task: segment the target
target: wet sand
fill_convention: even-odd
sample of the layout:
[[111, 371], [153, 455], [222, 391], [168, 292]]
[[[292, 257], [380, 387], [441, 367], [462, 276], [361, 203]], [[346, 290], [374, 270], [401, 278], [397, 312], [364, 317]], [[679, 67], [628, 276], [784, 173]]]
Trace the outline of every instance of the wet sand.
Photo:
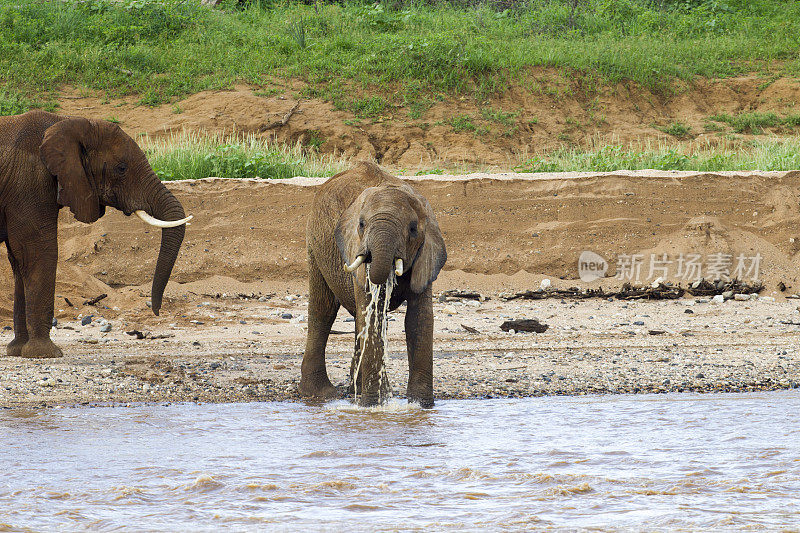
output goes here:
[[[756, 301], [715, 303], [702, 298], [670, 301], [567, 300], [505, 301], [490, 293], [488, 301], [435, 301], [435, 398], [478, 398], [690, 391], [712, 392], [764, 390], [795, 388], [800, 381], [799, 359], [800, 319], [797, 300], [766, 297]], [[207, 317], [186, 325], [165, 323], [144, 331], [148, 338], [139, 340], [125, 332], [136, 325], [112, 320], [112, 331], [102, 334], [97, 321], [82, 327], [79, 321], [62, 321], [53, 331], [53, 339], [65, 349], [65, 357], [57, 360], [28, 360], [0, 357], [0, 406], [5, 408], [119, 404], [139, 402], [223, 402], [299, 400], [296, 390], [305, 338], [307, 295], [287, 295], [262, 301], [237, 298], [207, 298], [196, 305]], [[353, 323], [346, 312], [341, 311], [333, 330], [347, 333], [331, 335], [326, 355], [332, 383], [345, 389], [353, 345]], [[407, 372], [401, 308], [390, 317], [389, 374], [396, 397], [404, 395]], [[501, 332], [502, 321], [515, 318], [537, 318], [550, 326], [545, 333]], [[6, 330], [0, 338], [5, 344], [12, 336]]]

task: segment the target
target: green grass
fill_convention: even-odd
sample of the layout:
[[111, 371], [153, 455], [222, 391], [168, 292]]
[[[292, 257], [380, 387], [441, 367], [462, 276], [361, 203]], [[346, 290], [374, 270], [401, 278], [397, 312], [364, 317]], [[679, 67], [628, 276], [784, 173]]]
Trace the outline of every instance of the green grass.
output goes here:
[[[800, 168], [800, 139], [791, 138], [784, 140], [774, 139], [720, 146], [709, 146], [680, 149], [664, 144], [645, 143], [635, 149], [614, 145], [595, 150], [586, 150], [570, 147], [559, 149], [539, 156], [526, 158], [514, 167], [499, 170], [523, 172], [605, 172], [648, 169], [712, 172], [723, 171], [785, 171]], [[237, 178], [264, 178], [279, 179], [297, 176], [328, 177], [349, 167], [351, 162], [345, 158], [336, 159], [299, 146], [292, 148], [263, 141], [251, 136], [238, 140], [222, 137], [203, 137], [186, 133], [171, 138], [152, 140], [145, 138], [140, 140], [153, 168], [162, 180], [198, 179], [208, 177]], [[432, 171], [428, 170], [418, 172], [423, 174], [444, 173], [443, 166]]]
[[779, 127], [792, 128], [800, 126], [800, 115], [788, 115], [780, 117], [773, 112], [750, 112], [736, 115], [720, 114], [709, 117], [710, 120], [720, 123], [725, 123], [731, 126], [735, 133], [762, 134], [764, 128], [775, 127]]
[[279, 179], [300, 176], [329, 176], [344, 169], [348, 163], [345, 159], [338, 160], [318, 155], [299, 146], [292, 147], [269, 143], [251, 136], [241, 139], [231, 139], [219, 136], [201, 136], [185, 133], [171, 138], [153, 140], [144, 138], [140, 142], [156, 174], [165, 181], [211, 177], [232, 178], [260, 178]]
[[639, 170], [644, 169], [702, 171], [747, 171], [751, 170], [774, 171], [785, 171], [800, 168], [800, 139], [791, 138], [784, 140], [774, 139], [720, 147], [712, 146], [690, 149], [680, 149], [663, 144], [654, 145], [647, 143], [638, 148], [627, 148], [620, 146], [606, 146], [598, 150], [583, 150], [576, 148], [565, 148], [540, 156], [527, 158], [513, 169], [519, 172], [542, 172], [589, 171], [606, 172], [620, 170]]
[[555, 67], [586, 75], [587, 79], [611, 82], [629, 79], [651, 88], [667, 89], [675, 78], [688, 80], [695, 76], [726, 76], [762, 68], [781, 68], [791, 73], [800, 70], [800, 3], [759, 0], [583, 0], [573, 12], [571, 0], [504, 2], [517, 7], [501, 11], [488, 8], [498, 2], [463, 8], [445, 1], [437, 3], [394, 1], [303, 4], [295, 1], [262, 0], [207, 9], [194, 0], [0, 0], [0, 86], [33, 99], [68, 84], [103, 91], [112, 95], [139, 94], [142, 104], [155, 105], [201, 90], [227, 87], [237, 81], [266, 86], [275, 76], [298, 77], [317, 85], [336, 77], [350, 87], [391, 89], [401, 96], [405, 87], [420, 86], [434, 92], [455, 92], [485, 95], [502, 90], [512, 81], [524, 81], [527, 66]]
[[383, 96], [372, 96], [364, 98], [355, 98], [347, 99], [342, 101], [334, 100], [336, 109], [347, 109], [359, 118], [376, 118], [382, 115], [390, 105]]
[[499, 123], [506, 126], [510, 126], [514, 125], [519, 114], [519, 112], [505, 112], [505, 111], [492, 108], [485, 108], [481, 110], [482, 117], [486, 120]]
[[465, 132], [477, 132], [477, 127], [472, 118], [466, 115], [460, 115], [452, 118], [449, 122], [453, 129], [453, 131], [458, 133]]
[[31, 109], [38, 108], [44, 109], [51, 112], [55, 110], [56, 106], [54, 101], [41, 102], [29, 99], [17, 91], [0, 90], [0, 116], [20, 114], [25, 112]]
[[755, 112], [745, 113], [733, 116], [726, 114], [720, 114], [709, 117], [710, 119], [717, 122], [729, 124], [735, 133], [744, 133], [761, 134], [764, 127], [773, 127], [779, 125], [779, 118], [775, 113], [771, 112], [763, 113]]
[[673, 123], [661, 130], [668, 135], [671, 135], [679, 139], [685, 138], [689, 136], [691, 131], [690, 127], [682, 123]]

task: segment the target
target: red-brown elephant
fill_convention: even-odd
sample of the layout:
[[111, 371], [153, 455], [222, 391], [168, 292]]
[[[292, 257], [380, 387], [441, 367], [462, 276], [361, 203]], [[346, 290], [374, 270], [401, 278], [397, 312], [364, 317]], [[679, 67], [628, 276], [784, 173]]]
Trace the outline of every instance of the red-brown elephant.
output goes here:
[[7, 347], [7, 355], [34, 358], [61, 357], [62, 351], [49, 339], [53, 316], [57, 255], [57, 221], [59, 208], [68, 206], [77, 220], [90, 224], [104, 215], [106, 206], [115, 207], [127, 215], [135, 213], [147, 222], [163, 228], [161, 245], [152, 285], [152, 310], [159, 314], [163, 294], [184, 237], [186, 218], [182, 205], [156, 176], [139, 146], [116, 125], [108, 122], [33, 111], [20, 115], [0, 118], [0, 241], [5, 241], [14, 276], [14, 339]]

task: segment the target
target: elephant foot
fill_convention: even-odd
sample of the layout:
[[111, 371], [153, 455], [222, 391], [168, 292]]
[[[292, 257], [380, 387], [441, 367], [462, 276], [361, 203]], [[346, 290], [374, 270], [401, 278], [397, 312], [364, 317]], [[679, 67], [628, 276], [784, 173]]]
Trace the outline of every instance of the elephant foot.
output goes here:
[[22, 353], [22, 349], [23, 345], [27, 343], [27, 339], [21, 340], [23, 339], [16, 338], [7, 345], [6, 355], [10, 357], [21, 357]]
[[62, 350], [49, 339], [31, 339], [22, 346], [20, 356], [24, 358], [38, 359], [41, 358], [59, 358], [63, 356]]
[[431, 408], [434, 406], [433, 389], [432, 384], [422, 384], [410, 382], [408, 386], [406, 395], [408, 402], [418, 403], [423, 408]]
[[409, 403], [417, 403], [424, 409], [429, 409], [434, 407], [434, 401], [433, 397], [419, 397], [407, 395], [407, 399]]
[[298, 386], [298, 391], [301, 397], [308, 398], [334, 399], [340, 396], [338, 389], [331, 384], [327, 374], [319, 374], [309, 377], [302, 377]]

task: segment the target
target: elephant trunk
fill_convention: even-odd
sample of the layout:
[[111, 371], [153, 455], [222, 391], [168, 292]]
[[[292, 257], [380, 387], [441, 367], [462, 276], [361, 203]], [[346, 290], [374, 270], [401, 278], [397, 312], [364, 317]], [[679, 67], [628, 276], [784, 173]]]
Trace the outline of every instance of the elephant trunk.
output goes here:
[[[170, 276], [185, 234], [185, 224], [180, 226], [162, 229], [162, 236], [160, 249], [153, 278], [151, 295], [152, 309], [155, 315], [159, 315], [164, 291]], [[182, 205], [172, 193], [153, 175], [156, 182], [149, 192], [148, 203], [151, 207], [149, 214], [160, 220], [170, 221], [183, 219], [185, 215]]]
[[385, 283], [391, 273], [395, 270], [396, 248], [398, 243], [402, 242], [400, 238], [399, 233], [392, 225], [386, 224], [377, 225], [371, 229], [368, 245], [370, 257], [370, 262], [369, 277], [371, 282], [376, 285], [381, 285]]

